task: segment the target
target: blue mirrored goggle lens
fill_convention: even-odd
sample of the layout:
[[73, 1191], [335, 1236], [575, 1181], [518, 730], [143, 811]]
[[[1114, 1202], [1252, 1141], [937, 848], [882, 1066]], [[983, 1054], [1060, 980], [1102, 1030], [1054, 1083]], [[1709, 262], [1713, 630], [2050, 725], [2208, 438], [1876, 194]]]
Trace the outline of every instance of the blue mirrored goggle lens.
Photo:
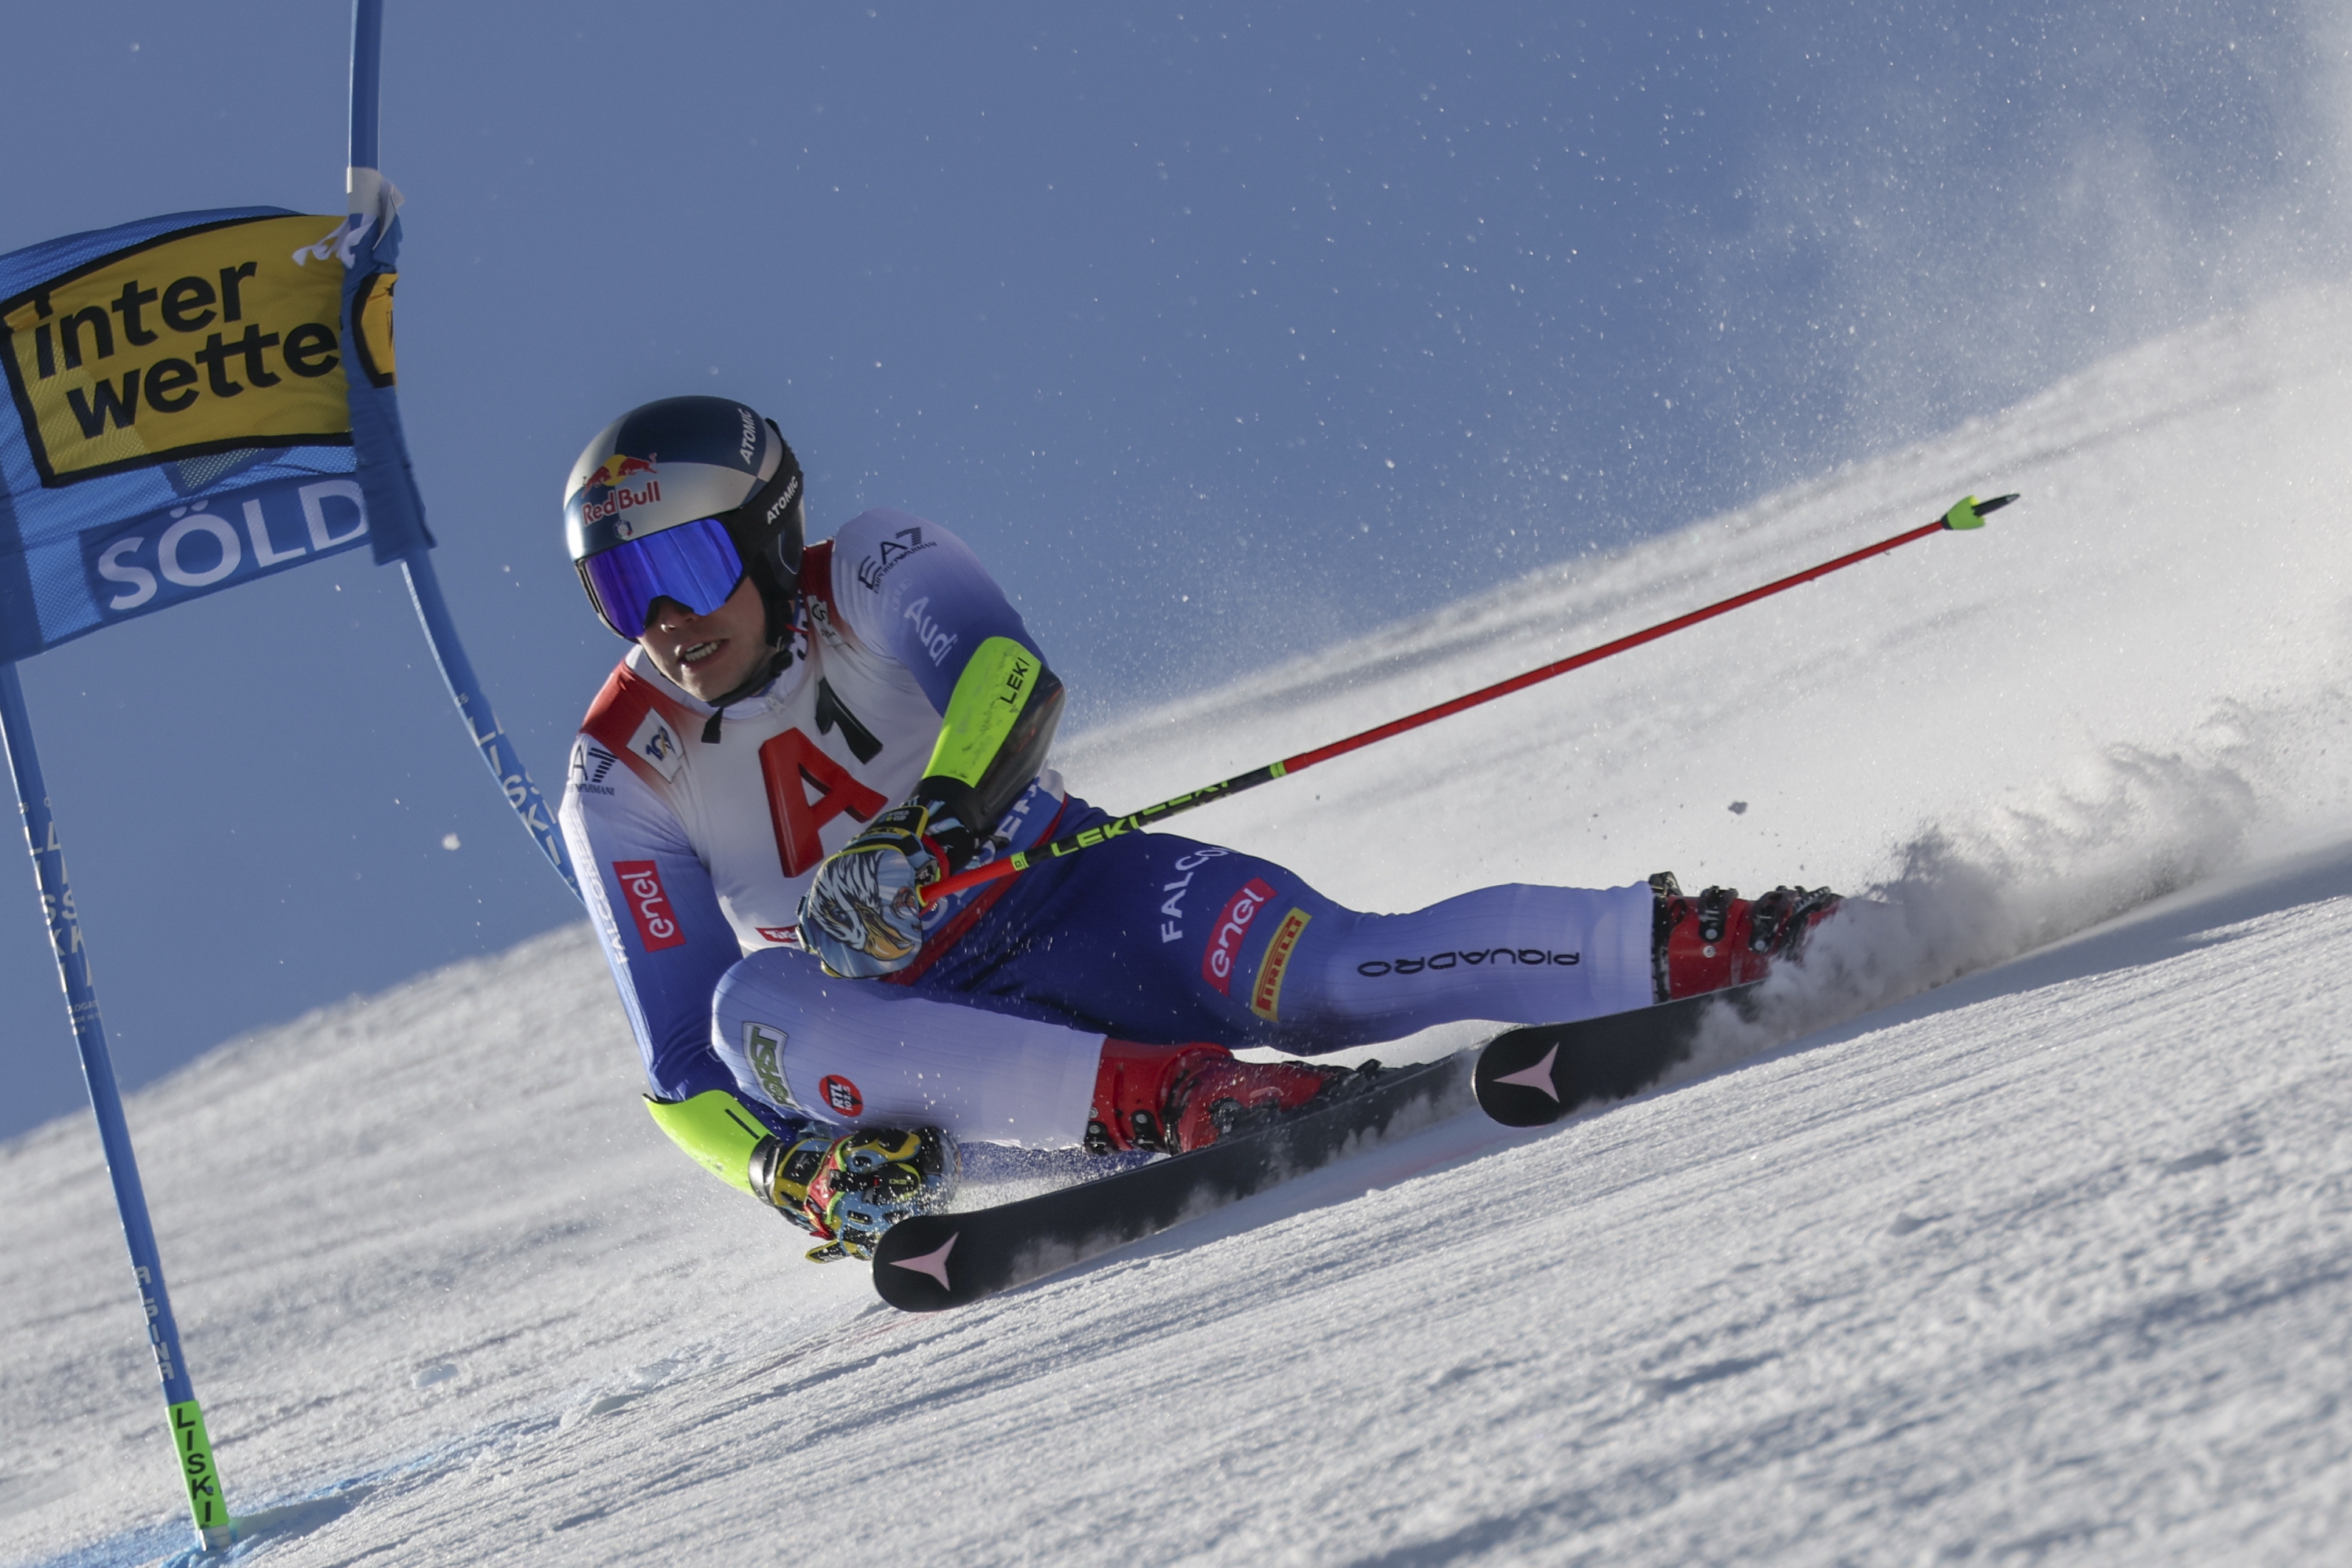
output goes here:
[[624, 637], [637, 637], [646, 626], [656, 600], [668, 597], [698, 616], [709, 615], [726, 602], [744, 576], [744, 566], [724, 524], [713, 517], [682, 524], [590, 556], [582, 563], [583, 575], [605, 620]]

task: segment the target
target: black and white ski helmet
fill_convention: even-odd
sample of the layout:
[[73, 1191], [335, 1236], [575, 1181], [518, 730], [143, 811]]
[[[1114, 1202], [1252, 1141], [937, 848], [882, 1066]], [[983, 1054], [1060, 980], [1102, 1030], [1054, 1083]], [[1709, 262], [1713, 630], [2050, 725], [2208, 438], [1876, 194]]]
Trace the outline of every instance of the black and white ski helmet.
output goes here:
[[568, 547], [575, 565], [602, 552], [701, 519], [723, 521], [740, 558], [770, 605], [772, 635], [789, 624], [804, 542], [805, 513], [802, 468], [774, 423], [738, 401], [707, 395], [660, 399], [636, 407], [599, 432], [574, 463], [565, 486], [564, 512]]

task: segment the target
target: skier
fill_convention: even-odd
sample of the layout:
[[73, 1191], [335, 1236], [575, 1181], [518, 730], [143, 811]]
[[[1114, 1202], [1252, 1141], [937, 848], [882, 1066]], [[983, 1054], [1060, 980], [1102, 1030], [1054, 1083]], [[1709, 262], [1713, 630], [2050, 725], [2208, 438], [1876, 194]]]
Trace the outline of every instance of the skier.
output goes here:
[[1168, 833], [1132, 833], [925, 907], [928, 883], [1108, 820], [1045, 764], [1065, 693], [1024, 622], [966, 545], [935, 522], [878, 508], [852, 518], [830, 542], [805, 543], [803, 472], [776, 425], [731, 399], [690, 395], [646, 404], [601, 431], [571, 470], [564, 504], [569, 547], [592, 605], [630, 647], [590, 709], [572, 752], [561, 822], [646, 1068], [654, 1119], [690, 1156], [816, 1235], [814, 1257], [865, 1256], [889, 1223], [940, 1201], [954, 1179], [957, 1141], [1181, 1153], [1242, 1125], [1343, 1095], [1360, 1075], [1302, 1061], [1244, 1062], [1229, 1047], [1268, 1047], [1307, 1057], [1464, 1019], [1549, 1023], [1615, 1012], [1759, 976], [1835, 904], [1826, 889], [1685, 899], [1668, 875], [1613, 889], [1494, 886], [1400, 916], [1352, 912], [1275, 863]]

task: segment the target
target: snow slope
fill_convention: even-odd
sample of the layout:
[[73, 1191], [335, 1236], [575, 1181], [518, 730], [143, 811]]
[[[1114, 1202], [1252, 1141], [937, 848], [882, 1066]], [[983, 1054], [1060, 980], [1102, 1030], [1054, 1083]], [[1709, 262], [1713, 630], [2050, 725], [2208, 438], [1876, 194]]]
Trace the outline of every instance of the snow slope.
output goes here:
[[[1834, 926], [1778, 1018], [1868, 1009], [1790, 1040], [1727, 1036], [1667, 1089], [1534, 1135], [1459, 1120], [1027, 1291], [938, 1320], [879, 1309], [858, 1267], [803, 1265], [793, 1234], [677, 1159], [635, 1106], [634, 1054], [585, 934], [571, 930], [221, 1047], [131, 1105], [188, 1351], [235, 1506], [265, 1523], [239, 1556], [269, 1563], [937, 1561], [2314, 1563], [2352, 1540], [2352, 1094], [2340, 1069], [2352, 912], [2344, 657], [2352, 625], [2349, 300], [2314, 293], [2131, 353], [2004, 416], [1619, 555], [1586, 561], [1066, 746], [1074, 788], [1137, 805], [1601, 640], [1908, 526], [1968, 489], [2027, 493], [1998, 518], [1190, 819], [1190, 829], [1281, 856], [1343, 900], [1397, 908], [1492, 879], [1805, 881], [1881, 889], [1891, 910]], [[0, 1146], [0, 1563], [146, 1563], [184, 1545], [161, 1413], [91, 1131], [77, 1117]], [[484, 1052], [508, 1064], [509, 1094], [464, 1087]], [[1477, 1033], [1465, 1026], [1381, 1055], [1431, 1055]]]

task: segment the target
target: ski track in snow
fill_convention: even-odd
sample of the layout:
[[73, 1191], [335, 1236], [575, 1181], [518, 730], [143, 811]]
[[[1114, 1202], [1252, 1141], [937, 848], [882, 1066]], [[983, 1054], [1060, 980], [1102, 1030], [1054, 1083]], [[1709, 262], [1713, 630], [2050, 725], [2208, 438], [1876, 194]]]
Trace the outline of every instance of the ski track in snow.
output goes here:
[[[1459, 1118], [1027, 1289], [939, 1319], [881, 1309], [860, 1266], [805, 1266], [799, 1236], [679, 1160], [638, 1110], [635, 1053], [585, 931], [571, 929], [229, 1044], [133, 1099], [131, 1111], [185, 1343], [233, 1504], [257, 1525], [236, 1559], [277, 1563], [925, 1561], [2315, 1563], [2352, 1539], [2352, 1101], [2336, 1042], [2352, 993], [2352, 825], [2346, 742], [2352, 300], [2319, 291], [2130, 352], [2002, 416], [1611, 557], [1595, 557], [1065, 745], [1074, 790], [1133, 807], [1531, 667], [1898, 531], [1971, 490], [2026, 493], [1979, 534], [1939, 538], [1176, 825], [1280, 858], [1360, 907], [1404, 908], [1491, 880], [1821, 882], [1884, 898], [1830, 924], [1805, 974], [1777, 981], [1765, 1026], [1721, 1029], [1665, 1088], [1533, 1134]], [[1, 1563], [97, 1565], [173, 1558], [188, 1539], [141, 1321], [87, 1117], [0, 1144]], [[1465, 1025], [1375, 1053], [1421, 1058], [1478, 1037]], [[62, 1029], [26, 1025], [25, 1048], [62, 1049]]]

